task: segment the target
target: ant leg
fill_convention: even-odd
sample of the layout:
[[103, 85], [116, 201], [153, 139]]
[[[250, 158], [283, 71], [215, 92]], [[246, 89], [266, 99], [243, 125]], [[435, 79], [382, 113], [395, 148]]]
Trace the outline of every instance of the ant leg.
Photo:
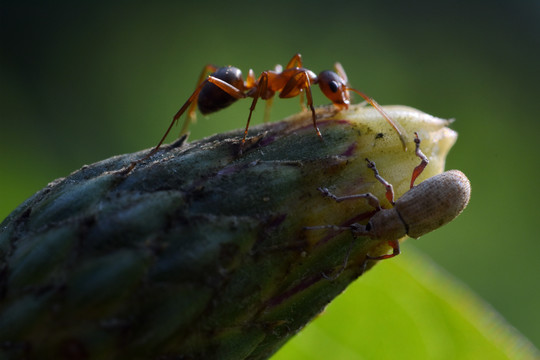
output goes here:
[[[245, 90], [249, 90], [257, 86], [257, 84], [254, 73], [252, 69], [250, 69], [248, 73], [248, 76], [244, 86]], [[265, 123], [270, 121], [270, 112], [273, 102], [273, 97], [267, 98], [267, 102], [265, 107], [264, 120], [263, 120]], [[276, 65], [276, 72], [281, 72], [282, 70], [281, 65], [277, 64], [279, 65]]]
[[377, 210], [381, 210], [380, 202], [377, 197], [370, 193], [358, 194], [343, 196], [339, 197], [333, 194], [326, 188], [318, 188], [317, 190], [321, 192], [323, 196], [328, 197], [339, 203], [340, 202], [348, 200], [352, 200], [362, 198], [366, 199], [369, 204], [370, 205]]
[[[239, 99], [247, 96], [242, 91], [222, 80], [209, 75], [206, 79], [201, 82], [186, 102], [175, 115], [171, 123], [160, 141], [152, 151], [142, 158], [131, 163], [129, 167], [126, 169], [126, 173], [130, 171], [139, 163], [149, 158], [157, 152], [165, 140], [174, 125], [187, 109], [191, 107], [195, 103], [202, 88], [209, 82], [214, 84], [230, 95]], [[189, 117], [183, 124], [181, 135], [183, 135], [187, 132], [187, 128], [189, 124]]]
[[295, 67], [301, 68], [303, 64], [301, 54], [297, 53], [296, 53], [287, 64], [286, 69], [296, 68]]
[[385, 195], [389, 202], [393, 205], [395, 205], [394, 198], [393, 186], [383, 178], [380, 175], [376, 167], [375, 163], [366, 158], [368, 168], [370, 168], [374, 173], [375, 178], [386, 188], [386, 193]]
[[420, 149], [420, 143], [421, 141], [419, 137], [417, 132], [415, 132], [415, 137], [414, 141], [416, 145], [416, 149], [415, 152], [416, 156], [420, 158], [421, 162], [418, 166], [417, 165], [413, 171], [411, 179], [410, 188], [413, 188], [416, 178], [423, 172], [424, 168], [428, 165], [429, 161], [427, 157], [424, 155]]
[[[222, 80], [211, 75], [210, 75], [204, 80], [203, 80], [199, 86], [199, 92], [201, 91], [203, 86], [208, 82], [212, 83], [228, 94], [238, 99], [246, 98], [246, 95], [242, 91], [238, 89], [234, 86]], [[196, 102], [193, 98], [191, 105], [189, 108], [188, 117], [184, 122], [184, 124], [180, 133], [182, 135], [186, 133], [189, 125], [193, 120], [194, 116], [194, 112], [196, 107]], [[179, 119], [185, 111], [187, 109], [183, 106], [176, 114], [173, 119], [174, 122]], [[193, 114], [189, 113], [193, 110]]]
[[[206, 64], [203, 68], [197, 81], [196, 86], [197, 87], [204, 81], [206, 80], [207, 76], [211, 73], [215, 72], [218, 68], [217, 66], [210, 64]], [[196, 113], [195, 113], [197, 106], [197, 102], [192, 102], [191, 106], [189, 108], [188, 112], [188, 116], [190, 120], [190, 122], [194, 122], [196, 119]], [[183, 126], [183, 130], [182, 134], [186, 133], [187, 131], [187, 127], [188, 127], [185, 123]]]
[[[189, 105], [188, 102], [190, 103], [192, 107], [196, 104], [195, 100], [197, 99], [198, 95], [206, 83], [209, 82], [219, 87], [223, 91], [237, 99], [241, 99], [247, 97], [243, 92], [232, 85], [218, 78], [209, 75], [199, 86], [195, 92], [176, 114], [173, 119], [173, 123], [177, 121], [182, 115], [185, 111]], [[189, 125], [190, 121], [189, 116], [185, 121], [181, 131], [181, 135], [185, 134]], [[172, 123], [165, 135], [166, 136], [172, 127]], [[162, 143], [164, 139], [163, 137]]]
[[374, 99], [359, 91], [355, 89], [351, 88], [347, 88], [347, 90], [355, 92], [359, 95], [379, 112], [387, 121], [397, 133], [399, 137], [403, 147], [404, 151], [406, 151], [407, 147], [401, 126], [393, 121], [389, 116], [382, 108]]
[[[170, 124], [165, 133], [157, 145], [146, 155], [140, 159], [132, 162], [124, 172], [128, 173], [139, 163], [147, 159], [156, 153], [159, 149], [165, 140], [172, 128], [179, 118], [185, 111], [197, 98], [204, 85], [209, 81], [206, 79], [200, 83], [192, 94], [177, 113], [173, 118], [172, 122]], [[184, 124], [183, 128], [186, 128], [186, 125]]]
[[302, 91], [299, 95], [300, 103], [301, 108], [303, 112], [307, 111], [307, 108], [304, 103], [304, 94]]
[[322, 135], [318, 127], [317, 122], [316, 113], [313, 104], [313, 102], [311, 90], [309, 78], [304, 71], [303, 75], [304, 74], [306, 81], [306, 88], [305, 86], [306, 93], [307, 103], [310, 108], [312, 112], [313, 125], [318, 136], [322, 141]]
[[321, 134], [317, 124], [317, 119], [312, 97], [311, 86], [309, 76], [305, 70], [298, 70], [298, 72], [292, 76], [283, 88], [279, 96], [281, 98], [288, 98], [296, 96], [301, 93], [302, 90], [305, 90], [307, 102], [307, 104], [310, 109], [312, 113], [313, 125], [318, 136], [322, 140], [322, 134]]
[[[248, 96], [241, 90], [230, 84], [225, 81], [210, 75], [205, 81], [205, 82], [209, 82], [215, 85], [225, 92], [226, 93], [237, 99], [242, 99]], [[182, 114], [182, 109], [175, 115], [175, 119], [180, 117]]]
[[265, 108], [264, 119], [263, 121], [266, 123], [267, 122], [269, 122], [270, 118], [270, 112], [273, 102], [273, 97], [272, 97], [267, 100]]
[[217, 86], [222, 90], [228, 94], [236, 98], [237, 99], [242, 99], [246, 97], [247, 95], [241, 90], [223, 80], [220, 79], [212, 76], [208, 76], [207, 80], [213, 84]]
[[245, 89], [250, 89], [256, 86], [256, 81], [254, 71], [251, 69], [249, 69], [248, 74], [246, 81], [244, 85]]
[[257, 89], [253, 98], [252, 104], [251, 104], [248, 118], [241, 145], [240, 155], [242, 153], [242, 149], [245, 143], [248, 132], [249, 127], [252, 114], [256, 106], [258, 100], [261, 95], [266, 93], [268, 88], [268, 74], [265, 70], [260, 76], [257, 83]]

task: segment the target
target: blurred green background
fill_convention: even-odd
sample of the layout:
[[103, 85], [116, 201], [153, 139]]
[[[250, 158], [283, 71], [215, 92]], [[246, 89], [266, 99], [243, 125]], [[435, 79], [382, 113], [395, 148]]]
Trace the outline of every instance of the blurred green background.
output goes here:
[[[85, 165], [121, 153], [133, 152], [156, 144], [173, 115], [192, 92], [202, 66], [209, 62], [219, 65], [234, 65], [246, 71], [251, 67], [258, 73], [279, 63], [285, 65], [295, 52], [302, 53], [305, 66], [317, 72], [331, 68], [336, 60], [344, 65], [352, 85], [383, 103], [411, 105], [438, 117], [457, 119], [452, 127], [461, 134], [448, 159], [447, 167], [464, 170], [472, 182], [472, 201], [463, 215], [450, 225], [417, 241], [409, 240], [402, 249], [419, 248], [485, 299], [513, 325], [540, 347], [540, 280], [540, 245], [538, 231], [539, 126], [540, 1], [378, 1], [345, 1], [328, 3], [320, 1], [229, 2], [129, 1], [101, 1], [75, 2], [63, 0], [54, 2], [0, 1], [0, 160], [0, 219], [8, 215], [18, 204], [51, 181]], [[191, 126], [192, 139], [243, 126], [245, 121], [226, 123], [225, 119], [246, 119], [250, 103], [244, 100]], [[299, 110], [298, 100], [275, 100], [271, 119], [276, 120]], [[329, 103], [315, 88], [315, 105]], [[260, 123], [264, 106], [260, 106], [253, 119]]]

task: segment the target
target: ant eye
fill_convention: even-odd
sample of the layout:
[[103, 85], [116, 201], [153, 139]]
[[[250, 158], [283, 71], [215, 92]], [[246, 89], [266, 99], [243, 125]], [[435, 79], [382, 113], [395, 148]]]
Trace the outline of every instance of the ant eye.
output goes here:
[[329, 87], [332, 92], [336, 93], [338, 90], [339, 86], [337, 82], [336, 81], [332, 81], [330, 82], [329, 83]]

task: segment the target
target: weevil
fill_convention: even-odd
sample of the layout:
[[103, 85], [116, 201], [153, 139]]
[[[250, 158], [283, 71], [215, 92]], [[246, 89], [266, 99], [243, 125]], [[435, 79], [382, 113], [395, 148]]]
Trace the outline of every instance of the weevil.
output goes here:
[[381, 260], [391, 258], [400, 254], [400, 247], [399, 240], [407, 235], [412, 238], [417, 238], [439, 228], [456, 218], [465, 208], [469, 202], [471, 189], [469, 179], [460, 170], [450, 170], [432, 177], [415, 186], [414, 182], [428, 163], [428, 159], [419, 149], [420, 141], [416, 132], [416, 154], [422, 161], [413, 171], [410, 189], [395, 202], [392, 185], [382, 178], [376, 168], [375, 163], [367, 159], [368, 167], [373, 170], [375, 177], [386, 189], [386, 197], [394, 207], [383, 210], [377, 197], [370, 193], [358, 194], [338, 197], [325, 188], [318, 189], [323, 195], [332, 199], [337, 202], [362, 198], [367, 200], [369, 204], [375, 208], [376, 212], [369, 220], [366, 225], [355, 223], [348, 226], [328, 225], [305, 227], [310, 230], [323, 229], [329, 229], [337, 231], [351, 231], [354, 237], [364, 236], [375, 240], [386, 241], [393, 250], [390, 254], [375, 256], [366, 255], [366, 260], [363, 265], [366, 265], [367, 260]]

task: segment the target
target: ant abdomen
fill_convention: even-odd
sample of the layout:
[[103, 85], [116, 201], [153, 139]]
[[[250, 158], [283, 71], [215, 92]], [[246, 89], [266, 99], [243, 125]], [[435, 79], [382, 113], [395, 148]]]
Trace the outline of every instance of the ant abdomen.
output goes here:
[[[239, 99], [230, 95], [215, 85], [208, 81], [203, 87], [199, 94], [197, 102], [199, 110], [203, 114], [207, 114], [212, 113], [227, 107]], [[241, 70], [235, 67], [228, 66], [219, 68], [213, 73], [210, 76], [220, 79], [232, 85], [238, 89], [244, 89], [244, 83]]]

